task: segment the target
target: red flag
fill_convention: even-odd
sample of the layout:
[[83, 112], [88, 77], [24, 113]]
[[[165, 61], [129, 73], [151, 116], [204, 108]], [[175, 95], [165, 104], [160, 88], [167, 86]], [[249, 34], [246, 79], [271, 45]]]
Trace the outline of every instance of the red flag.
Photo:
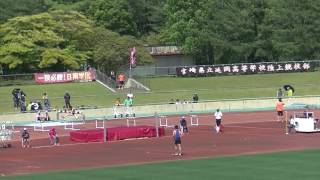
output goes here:
[[136, 49], [134, 46], [130, 51], [130, 62], [129, 62], [131, 66], [135, 66], [136, 62]]

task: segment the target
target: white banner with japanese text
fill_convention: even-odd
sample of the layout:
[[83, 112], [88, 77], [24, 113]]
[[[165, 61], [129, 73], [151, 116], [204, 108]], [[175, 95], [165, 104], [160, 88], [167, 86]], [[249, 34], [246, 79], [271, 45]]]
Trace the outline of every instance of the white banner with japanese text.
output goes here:
[[270, 73], [293, 72], [301, 72], [314, 71], [315, 65], [310, 61], [302, 61], [300, 62], [274, 62], [252, 63], [235, 64], [215, 65], [199, 65], [191, 66], [177, 67], [176, 70], [177, 76], [182, 77], [212, 76], [221, 75], [228, 75], [247, 74]]

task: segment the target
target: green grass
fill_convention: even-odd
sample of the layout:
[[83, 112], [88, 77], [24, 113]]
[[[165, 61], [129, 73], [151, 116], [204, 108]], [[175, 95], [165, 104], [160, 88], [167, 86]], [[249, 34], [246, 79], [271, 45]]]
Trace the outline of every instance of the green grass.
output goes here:
[[208, 100], [229, 99], [246, 98], [269, 97], [275, 97], [277, 89], [286, 84], [290, 84], [296, 89], [295, 95], [320, 95], [320, 72], [313, 72], [309, 73], [303, 73], [269, 74], [253, 75], [231, 76], [212, 77], [194, 78], [177, 78], [173, 77], [159, 78], [152, 78], [145, 80], [152, 90], [152, 94], [141, 96], [137, 94], [136, 102], [140, 103], [167, 102], [171, 99], [190, 100], [194, 92], [198, 93], [200, 100]]
[[[278, 88], [286, 84], [292, 84], [296, 91], [295, 95], [320, 95], [320, 72], [310, 72], [308, 73], [291, 73], [271, 74], [251, 75], [231, 76], [192, 78], [178, 78], [174, 77], [156, 78], [147, 78], [143, 81], [153, 90], [149, 93], [135, 93], [134, 103], [140, 105], [150, 103], [168, 103], [170, 99], [191, 100], [193, 93], [198, 93], [200, 100], [210, 100], [229, 99], [246, 98], [269, 97], [274, 97]], [[14, 87], [18, 87], [24, 90], [27, 95], [28, 100], [37, 99], [41, 99], [42, 93], [46, 91], [49, 95], [52, 106], [63, 107], [63, 96], [66, 90], [70, 91], [72, 98], [71, 103], [74, 105], [95, 105], [101, 107], [110, 107], [114, 99], [118, 97], [125, 98], [125, 94], [121, 93], [115, 94], [112, 93], [96, 82], [88, 83], [71, 83], [61, 84], [39, 85], [12, 86], [0, 87], [0, 112], [13, 112], [11, 91]]]
[[106, 106], [111, 104], [110, 100], [114, 99], [112, 93], [105, 88], [99, 84], [95, 82], [89, 82], [87, 83], [70, 83], [60, 84], [38, 85], [17, 86], [1, 87], [0, 90], [0, 99], [1, 97], [0, 106], [0, 112], [4, 112], [13, 111], [13, 107], [12, 98], [11, 92], [13, 88], [21, 88], [27, 95], [27, 101], [39, 99], [40, 100], [42, 99], [42, 95], [45, 91], [49, 95], [50, 103], [54, 106], [62, 107], [64, 104], [63, 96], [67, 90], [71, 95], [71, 103], [78, 105], [89, 105]]
[[69, 180], [105, 179], [120, 180], [163, 180], [167, 179], [182, 180], [196, 180], [194, 179], [209, 180], [215, 179], [222, 180], [305, 180], [318, 180], [320, 175], [319, 167], [320, 161], [319, 150], [307, 150], [309, 151], [287, 152], [257, 155], [252, 155], [233, 157], [212, 158], [183, 161], [176, 161], [163, 163], [129, 166], [106, 168], [81, 170], [75, 171], [69, 171], [40, 174], [35, 174], [23, 176], [3, 177], [3, 179], [14, 180], [22, 179], [25, 180], [32, 180], [36, 179], [47, 180], [53, 179], [60, 180], [68, 179]]

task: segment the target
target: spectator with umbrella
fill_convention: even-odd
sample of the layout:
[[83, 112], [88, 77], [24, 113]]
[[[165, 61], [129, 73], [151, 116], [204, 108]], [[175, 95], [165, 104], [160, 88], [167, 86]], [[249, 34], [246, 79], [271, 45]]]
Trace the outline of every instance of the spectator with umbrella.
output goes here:
[[287, 94], [288, 97], [292, 97], [294, 92], [294, 88], [290, 85], [285, 85], [282, 87], [286, 90]]

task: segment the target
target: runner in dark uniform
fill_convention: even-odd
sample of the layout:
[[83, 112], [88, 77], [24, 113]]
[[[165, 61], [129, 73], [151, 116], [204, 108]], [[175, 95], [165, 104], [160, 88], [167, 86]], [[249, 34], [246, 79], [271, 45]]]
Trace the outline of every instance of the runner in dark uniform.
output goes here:
[[177, 155], [181, 156], [182, 154], [181, 142], [181, 138], [183, 134], [181, 130], [180, 130], [178, 125], [175, 125], [173, 132], [174, 143], [174, 147], [176, 152], [175, 151], [175, 155]]
[[188, 132], [187, 122], [185, 118], [185, 116], [182, 116], [181, 120], [180, 121], [180, 126], [183, 132], [183, 133]]
[[24, 128], [22, 134], [21, 133], [22, 142], [22, 146], [23, 148], [30, 147], [30, 135], [26, 128]]

